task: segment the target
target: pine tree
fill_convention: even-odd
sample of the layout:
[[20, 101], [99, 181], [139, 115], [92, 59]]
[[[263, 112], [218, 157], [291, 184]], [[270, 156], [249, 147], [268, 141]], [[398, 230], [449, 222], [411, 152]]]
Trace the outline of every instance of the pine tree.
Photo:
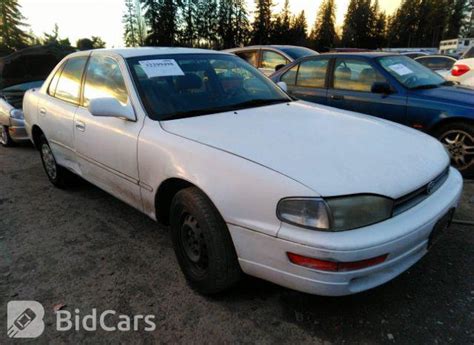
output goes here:
[[451, 9], [451, 14], [448, 18], [447, 26], [445, 36], [446, 39], [454, 38], [458, 37], [463, 36], [464, 32], [461, 30], [470, 22], [469, 18], [466, 14], [471, 10], [469, 0], [452, 0]]
[[292, 21], [290, 32], [290, 42], [295, 45], [306, 46], [308, 42], [307, 28], [308, 28], [304, 9], [300, 14], [294, 17]]
[[316, 50], [321, 51], [327, 51], [334, 47], [337, 44], [338, 38], [335, 28], [335, 24], [336, 6], [334, 0], [325, 0], [321, 5], [318, 12], [317, 17], [311, 36], [312, 45]]
[[394, 15], [389, 19], [388, 38], [387, 36], [388, 46], [395, 47], [412, 47], [418, 28], [419, 17], [418, 16], [418, 9], [421, 3], [420, 0], [404, 0]]
[[183, 27], [180, 32], [180, 45], [192, 47], [197, 39], [198, 38], [197, 25], [197, 20], [198, 0], [184, 0], [181, 5], [182, 16], [183, 20]]
[[218, 12], [218, 22], [217, 35], [219, 39], [218, 48], [223, 49], [236, 47], [246, 42], [249, 30], [248, 29], [249, 25], [244, 0], [220, 0]]
[[49, 33], [44, 33], [44, 36], [42, 40], [41, 40], [43, 45], [46, 45], [51, 44], [59, 46], [65, 49], [71, 49], [71, 44], [68, 38], [60, 38], [59, 33], [59, 28], [57, 24], [55, 24], [52, 33], [48, 34]]
[[217, 35], [218, 21], [218, 5], [217, 0], [201, 0], [198, 2], [197, 9], [196, 28], [198, 35], [198, 46], [208, 48], [217, 47], [218, 43]]
[[371, 23], [372, 15], [371, 0], [351, 0], [344, 20], [342, 42], [345, 47], [367, 47], [371, 45]]
[[0, 47], [5, 50], [11, 50], [20, 49], [26, 47], [31, 37], [21, 28], [27, 26], [23, 21], [26, 20], [20, 11], [21, 7], [17, 0], [0, 0]]
[[270, 38], [272, 30], [272, 6], [273, 8], [272, 0], [256, 0], [256, 6], [255, 19], [253, 24], [252, 37], [252, 43], [257, 44], [270, 44]]
[[146, 30], [146, 25], [145, 20], [142, 14], [142, 7], [140, 1], [141, 0], [134, 0], [135, 2], [135, 13], [137, 24], [137, 36], [138, 44], [139, 46], [143, 46], [145, 45], [146, 35], [147, 35]]
[[289, 0], [285, 0], [283, 8], [281, 12], [276, 15], [272, 27], [271, 37], [270, 41], [274, 44], [286, 44], [290, 41], [291, 19], [291, 14], [290, 9]]
[[373, 48], [371, 49], [381, 48], [385, 45], [386, 35], [386, 29], [387, 21], [386, 14], [380, 11], [379, 2], [376, 0], [371, 8], [369, 23], [370, 27], [370, 38], [371, 36], [370, 45], [366, 48]]
[[178, 0], [142, 0], [145, 10], [145, 19], [149, 27], [148, 35], [146, 39], [146, 45], [165, 46], [174, 46], [177, 40], [178, 28], [179, 21], [178, 20]]
[[124, 25], [124, 42], [127, 47], [135, 47], [139, 45], [138, 38], [138, 34], [137, 29], [138, 25], [137, 21], [135, 4], [134, 0], [125, 0], [125, 12], [123, 16], [123, 20], [122, 21]]

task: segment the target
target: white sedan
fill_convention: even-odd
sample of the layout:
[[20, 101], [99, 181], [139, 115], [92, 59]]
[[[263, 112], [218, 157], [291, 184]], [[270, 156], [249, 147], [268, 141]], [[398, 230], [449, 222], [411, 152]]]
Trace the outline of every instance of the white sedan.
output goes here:
[[420, 260], [449, 224], [461, 194], [462, 179], [458, 171], [450, 167], [448, 154], [438, 141], [413, 129], [372, 117], [293, 100], [259, 72], [239, 58], [227, 53], [183, 48], [145, 48], [81, 52], [70, 55], [57, 66], [40, 90], [27, 92], [24, 107], [27, 132], [39, 150], [48, 179], [57, 187], [66, 188], [75, 173], [158, 221], [169, 225], [177, 259], [190, 285], [202, 294], [216, 293], [235, 284], [244, 272], [296, 290], [323, 295], [346, 295], [369, 289], [389, 281]]
[[472, 47], [463, 55], [462, 59], [458, 60], [454, 65], [451, 70], [450, 75], [448, 75], [446, 79], [460, 84], [465, 86], [474, 87], [474, 47]]

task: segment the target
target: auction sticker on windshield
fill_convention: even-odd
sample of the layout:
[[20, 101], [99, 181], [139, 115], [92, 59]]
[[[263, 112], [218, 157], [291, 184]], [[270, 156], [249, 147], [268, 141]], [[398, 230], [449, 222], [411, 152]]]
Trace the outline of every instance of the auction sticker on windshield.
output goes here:
[[177, 63], [174, 59], [158, 59], [154, 60], [150, 60], [140, 61], [139, 62], [143, 70], [149, 78], [159, 77], [174, 76], [184, 76], [185, 74]]
[[400, 64], [396, 64], [388, 66], [388, 68], [389, 68], [396, 73], [401, 76], [407, 75], [413, 73], [413, 71], [404, 65], [399, 63]]

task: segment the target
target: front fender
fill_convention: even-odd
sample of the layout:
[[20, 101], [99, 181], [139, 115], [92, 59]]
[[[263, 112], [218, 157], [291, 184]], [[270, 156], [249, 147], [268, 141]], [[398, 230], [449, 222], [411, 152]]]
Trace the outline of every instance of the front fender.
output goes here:
[[188, 181], [204, 191], [214, 204], [226, 222], [232, 224], [258, 231], [275, 237], [280, 227], [280, 222], [276, 216], [276, 207], [279, 200], [291, 196], [318, 196], [315, 192], [288, 177], [256, 163], [235, 155], [164, 131], [158, 122], [151, 120], [147, 118], [139, 139], [138, 148], [138, 160], [145, 212], [151, 217], [156, 219], [154, 203], [156, 192], [162, 182], [170, 178], [178, 178]]

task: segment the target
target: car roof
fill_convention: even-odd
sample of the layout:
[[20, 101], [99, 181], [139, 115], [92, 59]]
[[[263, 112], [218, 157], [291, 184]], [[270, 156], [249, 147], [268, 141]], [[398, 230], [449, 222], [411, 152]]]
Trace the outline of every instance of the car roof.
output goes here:
[[285, 45], [250, 45], [252, 46], [239, 47], [228, 49], [222, 51], [233, 52], [231, 51], [248, 50], [255, 49], [268, 48], [276, 49], [295, 48], [303, 48], [311, 50], [311, 48], [303, 47], [305, 46]]
[[415, 58], [415, 60], [422, 59], [437, 57], [446, 58], [456, 60], [458, 60], [454, 57], [449, 55], [441, 54], [434, 54], [430, 55], [423, 55]]
[[373, 51], [371, 52], [337, 52], [323, 53], [318, 56], [322, 57], [327, 56], [349, 57], [356, 57], [375, 58], [387, 56], [399, 56], [400, 54], [389, 53], [385, 52]]
[[[225, 52], [221, 52], [213, 50], [203, 49], [190, 48], [174, 47], [142, 47], [138, 48], [131, 48], [109, 49], [100, 49], [92, 50], [93, 54], [113, 54], [122, 56], [124, 58], [130, 58], [144, 56], [156, 55], [191, 54], [228, 54]], [[92, 51], [83, 51], [71, 55], [77, 56], [89, 54]]]

